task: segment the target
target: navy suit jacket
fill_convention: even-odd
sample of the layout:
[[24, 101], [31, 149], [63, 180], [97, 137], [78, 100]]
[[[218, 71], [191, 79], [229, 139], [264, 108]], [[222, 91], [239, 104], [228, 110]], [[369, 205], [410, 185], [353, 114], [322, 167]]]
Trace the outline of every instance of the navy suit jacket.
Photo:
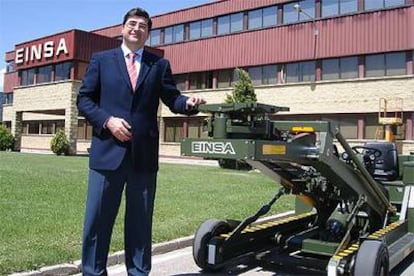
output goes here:
[[[78, 94], [77, 103], [80, 114], [84, 116], [93, 127], [93, 133], [90, 151], [89, 165], [91, 169], [102, 170], [114, 170], [118, 168], [128, 150], [130, 151], [135, 169], [141, 171], [154, 172], [158, 170], [158, 164], [159, 132], [157, 122], [157, 112], [160, 99], [172, 112], [190, 115], [197, 112], [193, 110], [186, 110], [186, 103], [187, 97], [180, 94], [176, 87], [168, 60], [157, 56], [144, 50], [135, 92], [132, 89], [122, 49], [118, 48], [93, 54]], [[103, 127], [105, 122], [111, 116], [123, 118], [132, 126], [132, 139], [127, 142], [121, 142], [114, 137], [109, 130]]]

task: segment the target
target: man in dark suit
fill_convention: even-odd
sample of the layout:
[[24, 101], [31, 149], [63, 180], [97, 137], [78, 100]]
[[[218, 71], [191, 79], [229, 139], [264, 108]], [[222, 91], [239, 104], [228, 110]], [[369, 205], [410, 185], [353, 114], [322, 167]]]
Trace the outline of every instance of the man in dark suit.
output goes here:
[[152, 26], [152, 22], [147, 12], [139, 8], [133, 8], [124, 17], [122, 28], [123, 41], [121, 47], [103, 52], [93, 54], [77, 98], [78, 110], [94, 128], [89, 160], [89, 179], [84, 226], [82, 253], [82, 270], [84, 275], [106, 275], [106, 265], [112, 230], [119, 207], [124, 186], [126, 190], [125, 237], [125, 261], [129, 275], [148, 275], [151, 268], [151, 254], [152, 220], [158, 165], [158, 155], [159, 133], [157, 123], [157, 112], [160, 98], [172, 112], [190, 115], [197, 112], [195, 107], [205, 102], [200, 96], [185, 97], [177, 90], [168, 61], [144, 50], [144, 45]]

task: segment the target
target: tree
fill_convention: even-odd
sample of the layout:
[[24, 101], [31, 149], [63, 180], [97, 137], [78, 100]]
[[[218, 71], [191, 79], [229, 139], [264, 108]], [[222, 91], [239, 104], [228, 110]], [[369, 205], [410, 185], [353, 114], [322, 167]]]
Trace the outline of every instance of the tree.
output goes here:
[[2, 124], [0, 124], [0, 149], [1, 151], [8, 150], [12, 150], [14, 143], [14, 138], [9, 129], [8, 129]]
[[51, 142], [51, 149], [55, 154], [60, 155], [68, 155], [69, 151], [69, 142], [64, 131], [60, 129], [52, 139]]
[[251, 80], [248, 74], [249, 73], [244, 70], [239, 68], [235, 68], [236, 72], [238, 76], [238, 80], [236, 83], [231, 95], [227, 95], [227, 98], [225, 99], [225, 103], [250, 103], [257, 102], [256, 94], [255, 94], [253, 85]]

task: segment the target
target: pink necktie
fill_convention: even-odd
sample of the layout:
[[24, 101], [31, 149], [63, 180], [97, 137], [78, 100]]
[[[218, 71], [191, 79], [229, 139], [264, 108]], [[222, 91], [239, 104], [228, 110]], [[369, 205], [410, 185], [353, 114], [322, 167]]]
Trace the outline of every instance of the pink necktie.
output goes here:
[[130, 79], [132, 85], [133, 91], [135, 91], [137, 79], [137, 72], [135, 64], [135, 57], [138, 55], [135, 53], [130, 53], [128, 56], [127, 68]]

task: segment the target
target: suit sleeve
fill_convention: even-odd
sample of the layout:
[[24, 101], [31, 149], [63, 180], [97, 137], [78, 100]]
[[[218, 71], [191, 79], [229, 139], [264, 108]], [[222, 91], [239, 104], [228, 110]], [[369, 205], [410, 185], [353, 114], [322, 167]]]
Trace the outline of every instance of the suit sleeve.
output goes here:
[[186, 104], [188, 97], [181, 94], [179, 90], [177, 89], [176, 84], [173, 77], [169, 61], [165, 59], [165, 68], [163, 72], [162, 81], [162, 87], [161, 98], [164, 104], [166, 104], [173, 113], [178, 113], [188, 115], [192, 115], [197, 113], [197, 110], [187, 109]]
[[102, 131], [103, 126], [104, 124], [110, 116], [106, 111], [99, 107], [99, 103], [101, 91], [100, 82], [100, 78], [99, 61], [98, 57], [95, 53], [91, 58], [88, 68], [84, 76], [83, 81], [78, 93], [77, 100], [77, 104], [80, 114], [84, 116], [88, 121], [98, 132]]

